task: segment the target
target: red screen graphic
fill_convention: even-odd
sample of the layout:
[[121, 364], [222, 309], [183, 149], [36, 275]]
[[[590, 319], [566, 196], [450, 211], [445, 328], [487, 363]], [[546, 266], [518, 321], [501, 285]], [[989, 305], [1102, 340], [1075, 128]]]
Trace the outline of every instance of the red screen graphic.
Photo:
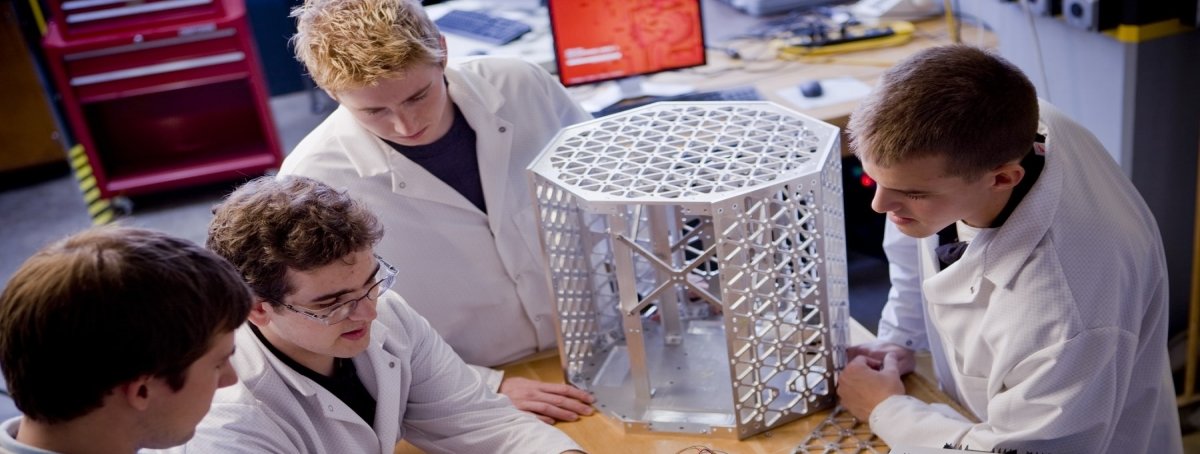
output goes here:
[[569, 86], [696, 66], [705, 65], [705, 53], [699, 0], [551, 0], [549, 6], [560, 79], [564, 85]]

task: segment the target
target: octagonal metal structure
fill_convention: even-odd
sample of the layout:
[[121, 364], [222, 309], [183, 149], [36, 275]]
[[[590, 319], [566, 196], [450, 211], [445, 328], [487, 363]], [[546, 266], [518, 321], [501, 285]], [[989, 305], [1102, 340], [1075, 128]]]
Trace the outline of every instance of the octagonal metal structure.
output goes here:
[[745, 438], [835, 404], [834, 373], [844, 365], [848, 310], [839, 129], [769, 102], [694, 102], [655, 104], [564, 128], [529, 167], [549, 281], [554, 292], [561, 359], [567, 381], [595, 394], [600, 411], [620, 421], [627, 432], [679, 432]]

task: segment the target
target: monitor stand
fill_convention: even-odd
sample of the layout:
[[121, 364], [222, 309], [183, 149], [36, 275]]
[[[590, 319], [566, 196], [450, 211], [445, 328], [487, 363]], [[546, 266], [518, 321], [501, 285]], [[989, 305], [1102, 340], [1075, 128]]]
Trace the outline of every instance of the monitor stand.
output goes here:
[[655, 83], [646, 81], [644, 76], [636, 76], [616, 80], [602, 85], [598, 87], [595, 94], [580, 102], [581, 107], [590, 112], [596, 112], [627, 99], [649, 96], [661, 97], [682, 95], [694, 91], [694, 87], [688, 85]]

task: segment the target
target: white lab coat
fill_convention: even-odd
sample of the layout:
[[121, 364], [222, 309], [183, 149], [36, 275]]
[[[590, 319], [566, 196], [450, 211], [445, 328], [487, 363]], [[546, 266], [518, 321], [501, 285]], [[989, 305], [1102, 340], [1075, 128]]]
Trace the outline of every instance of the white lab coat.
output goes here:
[[555, 427], [544, 424], [531, 414], [517, 410], [507, 398], [490, 391], [477, 375], [452, 351], [422, 317], [412, 310], [397, 294], [389, 290], [377, 303], [378, 318], [371, 324], [371, 343], [367, 350], [352, 359], [367, 392], [376, 398], [375, 424], [369, 425], [334, 394], [297, 372], [273, 355], [246, 325], [238, 329], [235, 336], [236, 351], [231, 361], [240, 378], [238, 384], [218, 390], [211, 408], [191, 441], [171, 453], [280, 453], [391, 453], [402, 437], [428, 453], [494, 453], [498, 452], [557, 453], [580, 447]]
[[889, 223], [885, 238], [893, 287], [878, 330], [881, 339], [915, 349], [930, 348], [940, 386], [983, 421], [975, 425], [943, 406], [930, 406], [908, 396], [894, 396], [879, 404], [870, 416], [870, 428], [890, 445], [941, 447], [945, 442], [983, 450], [998, 448], [1057, 453], [1143, 453], [1170, 454], [1183, 452], [1166, 349], [1168, 301], [1165, 260], [1158, 228], [1143, 200], [1094, 136], [1044, 102], [1040, 114], [1048, 133], [1045, 168], [1033, 187], [1002, 227], [982, 230], [959, 261], [939, 273], [934, 251], [937, 235], [918, 240], [906, 237]]
[[0, 425], [0, 454], [57, 454], [55, 452], [33, 447], [22, 443], [16, 440], [17, 433], [23, 416], [19, 415], [6, 420]]
[[[554, 308], [536, 228], [533, 199], [525, 169], [561, 127], [592, 118], [572, 101], [561, 85], [538, 66], [512, 59], [481, 58], [452, 63], [446, 70], [450, 96], [477, 134], [477, 151], [487, 213], [483, 213], [461, 194], [357, 124], [345, 107], [337, 110], [302, 141], [284, 162], [280, 173], [303, 175], [349, 190], [349, 194], [365, 203], [380, 219], [386, 234], [374, 250], [400, 270], [395, 288], [470, 365], [495, 366], [521, 359], [538, 351], [555, 348]], [[499, 372], [485, 372], [485, 379], [497, 387]]]

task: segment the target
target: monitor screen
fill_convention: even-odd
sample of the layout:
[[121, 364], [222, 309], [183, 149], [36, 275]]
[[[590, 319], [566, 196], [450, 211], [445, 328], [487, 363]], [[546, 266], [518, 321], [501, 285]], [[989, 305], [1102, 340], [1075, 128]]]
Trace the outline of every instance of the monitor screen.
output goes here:
[[704, 35], [702, 27], [701, 0], [549, 0], [548, 5], [559, 78], [566, 87], [704, 65], [706, 61]]

